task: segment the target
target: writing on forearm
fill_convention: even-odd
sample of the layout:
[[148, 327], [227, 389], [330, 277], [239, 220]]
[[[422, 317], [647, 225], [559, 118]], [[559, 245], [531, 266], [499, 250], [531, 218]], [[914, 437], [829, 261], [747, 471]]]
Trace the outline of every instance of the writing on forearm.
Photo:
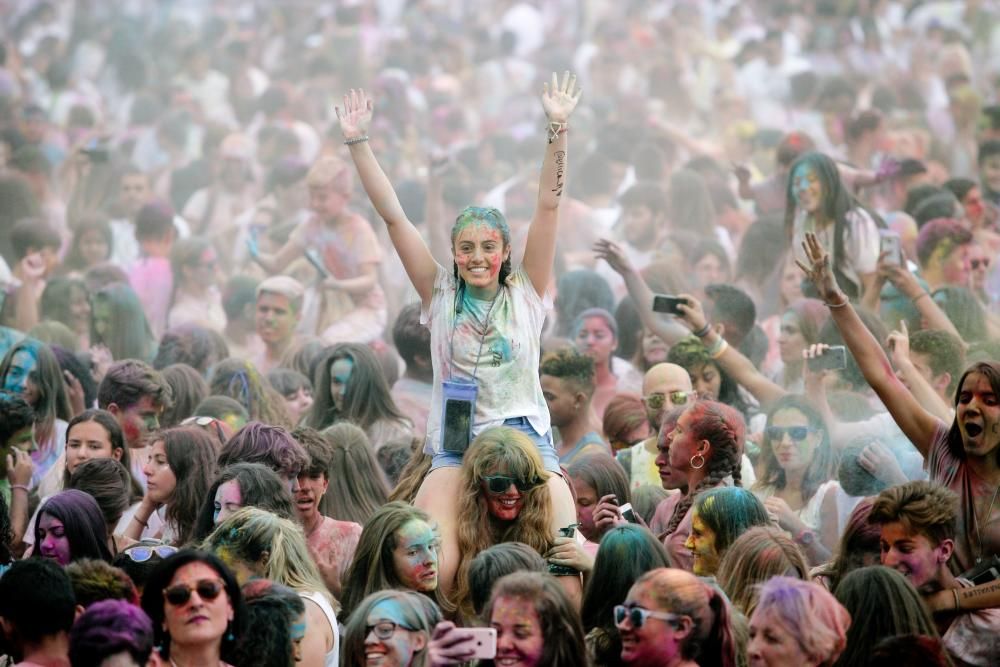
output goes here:
[[963, 590], [959, 592], [964, 599], [970, 599], [981, 596], [1000, 592], [1000, 582], [994, 582], [987, 586]]
[[556, 181], [552, 191], [557, 197], [561, 197], [563, 189], [564, 179], [565, 159], [566, 151], [558, 151], [555, 153], [556, 171]]

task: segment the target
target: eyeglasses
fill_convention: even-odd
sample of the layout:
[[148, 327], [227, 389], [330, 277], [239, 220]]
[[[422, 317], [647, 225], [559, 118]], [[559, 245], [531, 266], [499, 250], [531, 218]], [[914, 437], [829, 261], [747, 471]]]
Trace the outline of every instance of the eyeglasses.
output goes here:
[[392, 637], [397, 627], [412, 631], [413, 629], [389, 620], [382, 620], [373, 625], [366, 625], [365, 637], [370, 633], [374, 632], [375, 637], [381, 640], [386, 640]]
[[977, 258], [970, 260], [970, 267], [974, 270], [979, 269], [980, 265], [984, 268], [988, 268], [990, 263], [990, 258]]
[[205, 601], [215, 600], [225, 588], [224, 582], [220, 579], [204, 579], [197, 581], [194, 585], [182, 584], [178, 584], [164, 589], [163, 594], [166, 601], [173, 606], [182, 606], [188, 603], [193, 592], [197, 592], [198, 596]]
[[803, 441], [813, 430], [806, 426], [793, 426], [787, 427], [771, 426], [767, 428], [767, 436], [769, 440], [778, 441], [782, 440], [786, 433], [793, 441]]
[[537, 478], [530, 480], [525, 480], [507, 476], [496, 475], [483, 478], [487, 485], [487, 489], [494, 494], [501, 494], [508, 490], [512, 484], [516, 487], [518, 491], [523, 493], [528, 491], [541, 485], [543, 481]]
[[150, 560], [154, 553], [162, 559], [166, 559], [176, 553], [179, 549], [169, 545], [147, 546], [138, 545], [123, 551], [133, 562], [140, 563], [146, 562]]
[[628, 618], [633, 628], [638, 629], [642, 627], [646, 621], [650, 617], [662, 620], [671, 623], [676, 623], [679, 617], [676, 614], [651, 611], [641, 607], [636, 606], [632, 607], [626, 607], [622, 605], [616, 605], [614, 608], [614, 622], [619, 627]]
[[668, 396], [672, 405], [677, 406], [684, 405], [695, 396], [695, 392], [691, 391], [673, 391], [668, 394], [657, 392], [643, 397], [643, 401], [647, 408], [654, 410], [659, 410], [665, 406]]

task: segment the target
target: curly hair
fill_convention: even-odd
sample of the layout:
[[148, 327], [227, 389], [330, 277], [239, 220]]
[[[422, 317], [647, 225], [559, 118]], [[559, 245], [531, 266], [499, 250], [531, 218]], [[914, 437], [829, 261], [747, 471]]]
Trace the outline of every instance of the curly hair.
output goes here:
[[891, 487], [881, 492], [875, 500], [869, 515], [869, 522], [880, 525], [896, 522], [901, 523], [908, 532], [922, 534], [936, 545], [947, 539], [954, 539], [957, 531], [958, 509], [958, 497], [950, 489], [928, 481], [912, 481], [907, 483]]
[[[584, 640], [584, 634], [579, 614], [559, 583], [554, 577], [542, 573], [521, 571], [510, 574], [497, 581], [483, 615], [485, 619], [491, 619], [498, 600], [502, 598], [514, 598], [531, 603], [538, 618], [544, 643], [539, 664], [556, 667], [568, 667], [588, 664]], [[492, 659], [479, 663], [485, 667], [492, 667], [496, 664]]]
[[[738, 385], [729, 374], [724, 371], [715, 360], [713, 360], [699, 338], [692, 336], [688, 336], [678, 341], [670, 348], [666, 362], [675, 364], [685, 369], [690, 375], [697, 369], [707, 365], [715, 369], [720, 378], [720, 384], [719, 395], [714, 399], [738, 409], [743, 414], [747, 414], [748, 406], [740, 395]], [[692, 375], [692, 383], [695, 381]]]
[[490, 514], [482, 483], [485, 476], [502, 474], [521, 479], [547, 481], [551, 475], [544, 468], [536, 446], [524, 433], [508, 427], [494, 427], [486, 430], [476, 437], [465, 454], [461, 470], [461, 485], [459, 491], [459, 506], [466, 509], [460, 513], [457, 529], [459, 551], [461, 555], [455, 580], [454, 597], [461, 613], [471, 612], [471, 592], [469, 588], [469, 565], [476, 554], [497, 543], [513, 541], [525, 543], [541, 554], [545, 554], [551, 545], [552, 509], [549, 488], [545, 483], [523, 493], [523, 507], [517, 519], [508, 523], [497, 522]]
[[245, 408], [251, 420], [290, 429], [293, 425], [285, 407], [283, 397], [274, 390], [251, 362], [241, 359], [229, 358], [222, 361], [216, 366], [210, 385], [210, 394], [227, 396], [233, 398]]
[[589, 396], [594, 392], [594, 362], [592, 358], [571, 349], [562, 349], [545, 355], [540, 363], [539, 371], [540, 375], [547, 375], [561, 379], [571, 386], [574, 391], [584, 393]]
[[820, 439], [808, 464], [802, 482], [801, 494], [804, 503], [808, 503], [822, 484], [834, 477], [838, 466], [837, 455], [831, 443], [829, 429], [821, 413], [804, 397], [799, 395], [787, 394], [778, 399], [769, 410], [761, 448], [761, 472], [754, 488], [772, 486], [780, 490], [785, 488], [786, 482], [785, 471], [779, 464], [774, 452], [772, 440], [767, 431], [778, 412], [791, 410], [801, 413], [807, 420], [809, 429], [819, 435]]
[[685, 411], [692, 416], [688, 427], [691, 437], [696, 441], [708, 441], [710, 448], [705, 456], [705, 476], [676, 506], [664, 534], [669, 535], [673, 533], [686, 515], [701, 491], [715, 487], [731, 476], [735, 486], [741, 486], [741, 460], [745, 436], [745, 423], [741, 415], [733, 408], [723, 403], [702, 400], [695, 403]]

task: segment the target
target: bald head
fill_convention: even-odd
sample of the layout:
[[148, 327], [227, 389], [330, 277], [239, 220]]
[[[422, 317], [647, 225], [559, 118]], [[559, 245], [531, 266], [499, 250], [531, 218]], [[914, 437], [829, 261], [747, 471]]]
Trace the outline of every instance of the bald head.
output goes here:
[[[671, 363], [661, 363], [653, 366], [645, 374], [642, 387], [647, 416], [652, 429], [658, 429], [663, 414], [673, 408], [687, 404], [693, 400], [693, 386], [688, 372], [681, 366]], [[682, 400], [675, 393], [682, 392], [687, 394]]]

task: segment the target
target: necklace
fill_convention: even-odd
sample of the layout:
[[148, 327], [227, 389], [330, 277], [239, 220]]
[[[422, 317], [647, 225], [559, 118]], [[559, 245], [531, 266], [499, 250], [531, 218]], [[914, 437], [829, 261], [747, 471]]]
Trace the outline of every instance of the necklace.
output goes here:
[[996, 490], [994, 493], [983, 521], [981, 521], [975, 511], [975, 506], [973, 506], [974, 513], [976, 520], [976, 530], [978, 546], [978, 551], [976, 557], [976, 564], [981, 563], [983, 551], [983, 541], [981, 533], [981, 523], [988, 523], [995, 503], [1000, 492], [1000, 485], [998, 485]]

